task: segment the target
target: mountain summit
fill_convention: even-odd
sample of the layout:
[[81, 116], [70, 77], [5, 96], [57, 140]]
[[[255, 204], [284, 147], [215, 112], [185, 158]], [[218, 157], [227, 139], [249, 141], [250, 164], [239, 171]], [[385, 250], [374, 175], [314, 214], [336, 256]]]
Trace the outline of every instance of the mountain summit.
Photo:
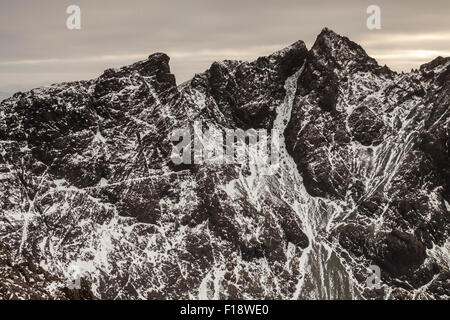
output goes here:
[[[357, 44], [325, 27], [309, 51], [301, 40], [271, 55], [249, 62], [227, 60], [213, 63], [209, 69], [178, 87], [169, 67], [169, 57], [162, 53], [151, 54], [148, 59], [119, 69], [107, 69], [98, 79], [53, 85], [14, 95], [0, 103], [0, 228], [1, 240], [0, 269], [5, 271], [0, 278], [0, 298], [65, 297], [116, 299], [369, 299], [448, 299], [450, 295], [450, 124], [450, 58], [439, 57], [411, 73], [399, 74], [379, 65]], [[271, 136], [279, 134], [280, 163], [271, 169], [258, 157], [250, 157], [248, 163], [173, 164], [171, 134], [178, 128], [191, 128], [200, 120], [207, 128], [264, 130]], [[79, 291], [68, 291], [74, 266], [81, 273], [82, 287]], [[28, 276], [21, 278], [12, 266], [24, 266]], [[378, 266], [382, 280], [375, 281], [370, 268]]]

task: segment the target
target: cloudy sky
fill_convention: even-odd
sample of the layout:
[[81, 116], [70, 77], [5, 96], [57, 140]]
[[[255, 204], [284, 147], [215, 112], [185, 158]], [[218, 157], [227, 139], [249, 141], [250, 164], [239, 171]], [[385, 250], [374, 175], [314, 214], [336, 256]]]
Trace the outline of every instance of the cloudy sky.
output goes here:
[[[300, 39], [310, 47], [321, 29], [326, 26], [362, 45], [371, 56], [395, 70], [408, 71], [438, 56], [450, 56], [450, 0], [352, 0], [310, 0], [128, 0], [52, 0], [0, 0], [0, 100], [18, 91], [57, 82], [95, 78], [108, 67], [118, 67], [143, 59], [153, 52], [166, 52], [171, 58], [171, 68], [179, 83], [206, 69], [214, 60], [229, 59], [251, 60], [259, 56], [269, 54]], [[73, 3], [81, 8], [81, 30], [68, 30], [66, 26], [66, 8]], [[367, 15], [366, 10], [371, 3], [381, 7], [381, 30], [369, 30], [366, 26]]]

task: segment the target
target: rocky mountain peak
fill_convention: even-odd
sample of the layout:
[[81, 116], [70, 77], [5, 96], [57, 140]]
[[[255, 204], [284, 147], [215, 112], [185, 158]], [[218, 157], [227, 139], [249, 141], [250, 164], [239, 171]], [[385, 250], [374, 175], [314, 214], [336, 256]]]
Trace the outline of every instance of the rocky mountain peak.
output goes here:
[[[361, 71], [374, 71], [381, 68], [376, 61], [376, 60], [368, 56], [364, 49], [359, 45], [346, 37], [338, 34], [328, 28], [324, 28], [319, 35], [318, 35], [314, 44], [310, 51], [312, 58], [329, 70], [336, 69], [347, 73]], [[389, 72], [389, 68], [385, 68], [385, 72]]]
[[[431, 61], [420, 66], [419, 70], [427, 70], [434, 69], [440, 67], [445, 67], [449, 65], [450, 61], [450, 57], [447, 57], [445, 58], [441, 56], [439, 56], [437, 57]], [[444, 68], [442, 68], [439, 70], [444, 70]]]
[[[400, 75], [380, 66], [358, 45], [328, 29], [323, 29], [310, 51], [301, 40], [282, 50], [251, 62], [229, 60], [213, 63], [208, 70], [178, 87], [170, 70], [168, 56], [160, 52], [127, 67], [106, 70], [98, 79], [53, 85], [18, 94], [0, 103], [0, 261], [0, 268], [14, 284], [0, 287], [1, 297], [33, 296], [33, 291], [46, 299], [56, 294], [47, 289], [51, 282], [64, 284], [70, 266], [78, 266], [85, 281], [85, 292], [105, 299], [175, 299], [195, 297], [201, 299], [348, 299], [353, 298], [448, 299], [450, 273], [449, 100], [448, 58], [438, 58], [422, 67], [421, 71]], [[223, 161], [176, 165], [171, 160], [174, 144], [170, 137], [175, 129], [189, 127], [198, 119], [217, 129], [259, 129], [278, 142], [279, 161], [273, 165], [248, 150], [250, 160], [228, 164]], [[381, 281], [379, 288], [367, 288], [367, 268], [375, 264], [381, 268]], [[29, 270], [33, 281], [22, 282], [22, 275]], [[21, 273], [16, 266], [28, 265]], [[213, 144], [220, 149], [224, 142]]]
[[154, 53], [145, 60], [139, 61], [130, 65], [126, 66], [116, 69], [108, 69], [104, 71], [100, 78], [108, 78], [124, 76], [135, 74], [138, 74], [144, 77], [155, 77], [161, 80], [170, 75], [172, 75], [167, 78], [173, 78], [174, 81], [174, 76], [170, 72], [170, 68], [169, 64], [170, 58], [164, 53]]

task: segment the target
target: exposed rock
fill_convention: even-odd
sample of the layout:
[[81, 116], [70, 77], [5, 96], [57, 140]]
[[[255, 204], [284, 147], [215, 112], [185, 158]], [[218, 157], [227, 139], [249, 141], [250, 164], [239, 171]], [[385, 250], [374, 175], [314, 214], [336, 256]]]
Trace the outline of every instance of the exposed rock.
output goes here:
[[[213, 63], [207, 71], [178, 86], [169, 68], [169, 57], [160, 52], [145, 60], [119, 69], [108, 69], [97, 79], [49, 86], [14, 95], [0, 103], [0, 220], [2, 275], [0, 279], [0, 298], [88, 299], [96, 297], [108, 299], [180, 299], [184, 298], [275, 299], [383, 299], [449, 299], [450, 155], [450, 59], [440, 57], [408, 74], [397, 74], [368, 56], [360, 46], [325, 28], [309, 52], [301, 40], [274, 54], [249, 62], [227, 60]], [[189, 129], [192, 138], [200, 133], [194, 131], [194, 122], [202, 122], [205, 129], [276, 129], [270, 138], [280, 133], [280, 162], [270, 166], [256, 155], [246, 163], [207, 162], [181, 165], [171, 162], [172, 132], [179, 127]], [[82, 289], [74, 292], [64, 287], [69, 266], [78, 265], [83, 273]], [[377, 264], [381, 269], [382, 287], [374, 290], [366, 286], [368, 265]]]

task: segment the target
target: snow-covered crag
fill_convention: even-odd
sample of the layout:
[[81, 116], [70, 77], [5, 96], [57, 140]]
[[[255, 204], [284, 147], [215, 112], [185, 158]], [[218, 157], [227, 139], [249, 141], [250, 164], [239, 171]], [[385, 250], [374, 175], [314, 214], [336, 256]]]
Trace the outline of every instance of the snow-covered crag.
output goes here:
[[[410, 73], [399, 74], [378, 65], [359, 45], [325, 28], [309, 51], [301, 40], [280, 51], [252, 62], [226, 61], [214, 63], [209, 70], [178, 86], [169, 68], [169, 58], [163, 53], [152, 54], [148, 59], [120, 69], [106, 70], [98, 79], [55, 85], [17, 94], [0, 103], [0, 270], [12, 270], [8, 266], [32, 264], [28, 277], [0, 275], [0, 298], [63, 298], [63, 292], [73, 293], [67, 297], [90, 298], [88, 285], [96, 297], [112, 299], [259, 299], [361, 299], [365, 298], [418, 299], [450, 299], [450, 110], [450, 59], [440, 57]], [[193, 128], [196, 121], [217, 129], [275, 129], [281, 161], [273, 167], [253, 155], [247, 164], [208, 163], [175, 165], [171, 160], [171, 133], [178, 128]], [[63, 279], [70, 279], [71, 265], [81, 268], [84, 287], [81, 292], [68, 292]], [[381, 268], [381, 282], [379, 288], [367, 286], [370, 264]], [[2, 250], [6, 250], [8, 259], [3, 259]]]

